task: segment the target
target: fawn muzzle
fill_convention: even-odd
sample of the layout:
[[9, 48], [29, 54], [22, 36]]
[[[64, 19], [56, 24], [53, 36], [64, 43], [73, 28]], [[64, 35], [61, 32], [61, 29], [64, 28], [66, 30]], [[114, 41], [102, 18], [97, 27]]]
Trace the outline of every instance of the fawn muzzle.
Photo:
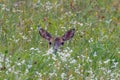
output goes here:
[[55, 37], [54, 44], [54, 50], [57, 51], [60, 46], [64, 44], [64, 43], [61, 37], [57, 37], [56, 39]]

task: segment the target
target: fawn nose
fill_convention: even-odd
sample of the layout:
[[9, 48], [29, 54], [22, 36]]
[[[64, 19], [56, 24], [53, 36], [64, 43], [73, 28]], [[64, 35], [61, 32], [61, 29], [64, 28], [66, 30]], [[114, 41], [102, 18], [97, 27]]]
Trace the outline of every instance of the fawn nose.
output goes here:
[[56, 53], [60, 45], [58, 44], [60, 43], [55, 42], [54, 45], [54, 52]]
[[54, 51], [55, 55], [58, 49], [58, 46], [56, 44], [54, 47]]
[[54, 46], [54, 50], [58, 50], [58, 45], [56, 43]]

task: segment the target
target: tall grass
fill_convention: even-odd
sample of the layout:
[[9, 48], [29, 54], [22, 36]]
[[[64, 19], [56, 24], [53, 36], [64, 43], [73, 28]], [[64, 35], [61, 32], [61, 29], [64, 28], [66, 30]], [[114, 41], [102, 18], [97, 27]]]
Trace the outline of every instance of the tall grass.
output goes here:
[[[23, 1], [11, 0], [0, 0], [0, 79], [3, 80], [44, 80], [48, 79], [53, 80], [81, 80], [89, 80], [93, 79], [98, 80], [120, 80], [120, 44], [120, 17], [119, 13], [120, 13], [120, 0], [98, 0], [100, 1], [92, 0], [63, 0], [59, 1], [51, 0], [27, 0]], [[65, 42], [64, 46], [60, 47], [56, 55], [52, 54], [53, 49], [48, 46], [48, 42], [44, 39], [40, 37], [37, 28], [38, 25], [50, 32], [54, 36], [62, 36], [65, 32], [71, 28], [75, 28], [76, 30], [74, 38], [69, 41]]]

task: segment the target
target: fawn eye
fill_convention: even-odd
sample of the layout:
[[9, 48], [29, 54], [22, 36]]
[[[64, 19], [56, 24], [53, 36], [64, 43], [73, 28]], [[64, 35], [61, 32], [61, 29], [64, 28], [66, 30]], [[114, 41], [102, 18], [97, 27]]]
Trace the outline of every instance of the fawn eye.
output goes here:
[[52, 45], [52, 42], [49, 42], [49, 45]]
[[64, 45], [64, 42], [61, 42], [61, 45]]

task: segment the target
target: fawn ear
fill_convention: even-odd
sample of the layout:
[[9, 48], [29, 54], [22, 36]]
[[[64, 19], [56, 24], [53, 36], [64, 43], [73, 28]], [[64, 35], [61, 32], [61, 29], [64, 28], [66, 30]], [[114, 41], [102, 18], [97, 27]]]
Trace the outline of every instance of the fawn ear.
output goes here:
[[43, 29], [39, 26], [38, 27], [39, 33], [41, 37], [42, 37], [50, 42], [51, 42], [52, 38], [51, 34], [47, 32], [47, 31]]
[[76, 29], [71, 29], [65, 33], [62, 37], [63, 41], [66, 41], [70, 39], [74, 36], [75, 30]]

